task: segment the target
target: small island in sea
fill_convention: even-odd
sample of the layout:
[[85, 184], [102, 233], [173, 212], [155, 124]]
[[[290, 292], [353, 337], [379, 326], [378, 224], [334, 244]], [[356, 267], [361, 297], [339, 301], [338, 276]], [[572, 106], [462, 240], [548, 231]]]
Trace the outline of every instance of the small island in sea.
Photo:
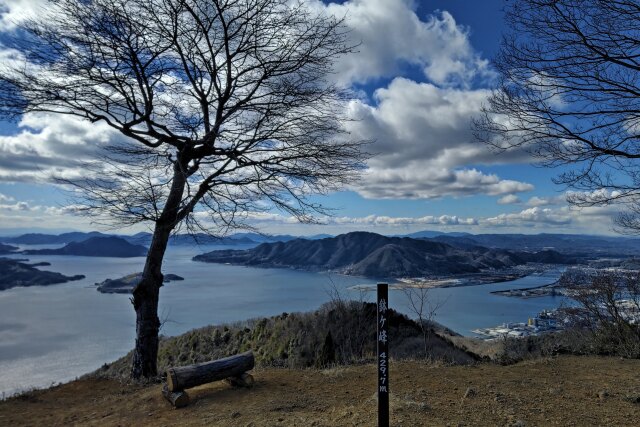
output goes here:
[[[142, 272], [138, 273], [134, 273], [117, 279], [107, 279], [100, 283], [96, 283], [97, 290], [102, 293], [132, 293], [134, 289], [142, 279]], [[164, 283], [175, 281], [181, 281], [185, 278], [174, 274], [165, 274], [163, 280]]]
[[36, 266], [50, 265], [47, 263], [27, 264], [22, 260], [4, 258], [0, 258], [0, 291], [15, 287], [44, 286], [63, 283], [76, 280], [85, 279], [84, 275], [65, 276], [60, 273], [47, 271], [38, 270]]
[[70, 242], [61, 248], [53, 249], [25, 250], [23, 253], [29, 255], [70, 255], [81, 256], [104, 257], [119, 257], [123, 258], [145, 256], [148, 249], [144, 246], [130, 243], [122, 238], [111, 236], [106, 237], [94, 237], [78, 242]]

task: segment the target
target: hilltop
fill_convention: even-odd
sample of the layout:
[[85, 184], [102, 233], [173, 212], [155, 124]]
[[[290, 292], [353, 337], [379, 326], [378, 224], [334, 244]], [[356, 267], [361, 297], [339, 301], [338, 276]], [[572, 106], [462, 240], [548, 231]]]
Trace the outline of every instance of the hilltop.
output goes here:
[[[371, 426], [376, 424], [375, 364], [326, 369], [294, 369], [260, 368], [253, 371], [256, 382], [252, 389], [234, 389], [221, 382], [208, 384], [189, 390], [192, 405], [175, 411], [160, 395], [160, 384], [140, 385], [126, 384], [113, 379], [90, 377], [42, 391], [33, 392], [0, 403], [0, 418], [5, 425], [152, 426]], [[511, 426], [587, 425], [634, 426], [640, 416], [640, 393], [637, 382], [640, 361], [614, 358], [562, 356], [518, 363], [510, 366], [487, 364], [464, 366], [451, 366], [416, 361], [390, 362], [391, 425], [400, 426], [490, 425]]]
[[528, 252], [510, 251], [502, 249], [491, 249], [479, 246], [460, 247], [437, 241], [404, 237], [389, 237], [367, 232], [352, 232], [335, 237], [316, 240], [298, 239], [286, 242], [264, 243], [252, 249], [244, 250], [219, 250], [196, 256], [194, 260], [203, 262], [226, 263], [263, 267], [278, 267], [316, 270], [329, 270], [347, 274], [372, 277], [393, 277], [477, 273], [486, 269], [497, 269], [525, 264], [529, 262], [556, 263], [574, 263], [574, 259], [553, 251]]

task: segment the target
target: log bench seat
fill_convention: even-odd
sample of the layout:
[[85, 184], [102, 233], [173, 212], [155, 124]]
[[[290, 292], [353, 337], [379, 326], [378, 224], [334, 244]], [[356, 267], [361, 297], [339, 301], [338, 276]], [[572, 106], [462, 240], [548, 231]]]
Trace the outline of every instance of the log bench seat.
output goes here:
[[229, 384], [235, 387], [251, 387], [254, 382], [253, 376], [246, 372], [254, 368], [255, 362], [253, 353], [250, 351], [240, 354], [208, 362], [180, 367], [168, 368], [167, 373], [166, 384], [162, 386], [162, 395], [176, 408], [187, 406], [189, 403], [189, 397], [185, 389], [216, 381], [224, 380]]

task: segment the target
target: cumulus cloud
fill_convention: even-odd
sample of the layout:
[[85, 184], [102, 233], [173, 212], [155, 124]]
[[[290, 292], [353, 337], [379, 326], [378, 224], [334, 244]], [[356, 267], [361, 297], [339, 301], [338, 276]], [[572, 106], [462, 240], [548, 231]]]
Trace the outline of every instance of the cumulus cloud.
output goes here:
[[489, 95], [487, 85], [494, 75], [487, 63], [472, 47], [467, 29], [457, 23], [450, 13], [443, 11], [420, 17], [416, 13], [416, 2], [409, 0], [352, 0], [325, 6], [319, 1], [313, 3], [338, 17], [344, 17], [353, 41], [359, 43], [358, 52], [340, 59], [336, 74], [342, 83], [360, 82], [401, 75], [407, 64], [422, 69], [423, 83], [404, 77], [395, 77], [388, 86], [376, 89], [370, 101], [366, 96], [351, 102], [349, 115], [356, 120], [348, 124], [348, 130], [354, 137], [376, 141], [370, 148], [375, 155], [362, 181], [354, 189], [366, 198], [432, 198], [478, 194], [501, 195], [533, 190], [533, 186], [527, 183], [502, 178], [469, 166], [529, 161], [529, 155], [517, 150], [498, 157], [484, 145], [476, 143], [471, 132], [471, 122]]
[[529, 191], [533, 189], [533, 185], [513, 180], [503, 180], [494, 174], [485, 174], [475, 169], [450, 170], [445, 168], [430, 168], [428, 163], [421, 165], [417, 163], [401, 169], [372, 167], [367, 170], [361, 183], [356, 186], [357, 191], [365, 198], [376, 199], [430, 199], [448, 196], [456, 197], [483, 194], [495, 196], [517, 192]]
[[106, 125], [99, 123], [90, 123], [81, 119], [68, 116], [55, 116], [51, 114], [37, 114], [31, 113], [24, 116], [19, 124], [20, 130], [17, 134], [8, 136], [0, 136], [0, 181], [9, 182], [45, 182], [53, 175], [71, 178], [82, 176], [84, 162], [95, 160], [100, 148], [122, 137]]
[[497, 203], [503, 205], [512, 204], [516, 204], [521, 203], [521, 199], [517, 196], [513, 194], [507, 194], [497, 200]]
[[27, 212], [33, 210], [27, 202], [17, 202], [14, 204], [0, 204], [0, 210], [7, 212]]
[[445, 196], [463, 196], [476, 194], [499, 195], [529, 191], [534, 188], [531, 184], [503, 178], [466, 166], [470, 164], [494, 164], [506, 162], [524, 161], [529, 158], [525, 153], [517, 151], [498, 156], [482, 144], [475, 142], [471, 129], [471, 118], [478, 113], [489, 92], [483, 89], [472, 90], [438, 87], [430, 83], [420, 83], [404, 78], [396, 78], [385, 88], [378, 89], [374, 94], [375, 105], [368, 105], [360, 101], [353, 101], [350, 106], [350, 115], [356, 120], [348, 124], [348, 129], [354, 137], [374, 140], [371, 150], [375, 156], [371, 159], [363, 180], [354, 188], [363, 196], [369, 198], [435, 198]]
[[571, 223], [572, 219], [567, 210], [556, 210], [548, 208], [532, 207], [516, 213], [501, 214], [497, 216], [488, 218], [484, 221], [488, 224], [495, 226], [520, 226], [524, 224], [555, 225], [563, 225]]
[[526, 202], [527, 206], [538, 207], [540, 206], [557, 205], [563, 204], [566, 200], [565, 196], [543, 197], [533, 196]]
[[[440, 225], [445, 226], [468, 225], [478, 225], [478, 220], [474, 218], [464, 218], [453, 215], [449, 215], [413, 217], [399, 217], [379, 215], [370, 215], [362, 217], [338, 216], [334, 217], [324, 216], [317, 218], [318, 222], [323, 225], [332, 225], [345, 226], [349, 225], [366, 227], [371, 226], [400, 226], [423, 225]], [[295, 217], [271, 212], [242, 212], [237, 214], [251, 224], [267, 223], [292, 225], [300, 223]], [[195, 215], [201, 220], [206, 220], [207, 216], [206, 212], [197, 212]]]
[[44, 212], [51, 215], [71, 216], [75, 216], [81, 214], [85, 209], [82, 205], [75, 205], [59, 206], [52, 206], [40, 207]]
[[611, 190], [602, 188], [591, 191], [579, 192], [581, 191], [568, 191], [566, 194], [566, 200], [576, 203], [599, 205], [606, 205], [612, 202], [625, 199], [629, 195], [624, 192], [619, 190]]
[[36, 16], [41, 13], [46, 2], [45, 0], [0, 0], [0, 31], [4, 31], [13, 30], [17, 24], [29, 18]]
[[341, 58], [336, 67], [336, 77], [341, 83], [362, 82], [382, 77], [397, 75], [402, 67], [409, 64], [420, 68], [426, 78], [437, 84], [467, 84], [476, 77], [493, 78], [493, 74], [488, 65], [488, 61], [482, 59], [470, 44], [467, 29], [457, 23], [452, 15], [444, 10], [421, 18], [416, 13], [416, 3], [412, 0], [350, 0], [341, 4], [333, 3], [325, 5], [319, 0], [312, 3], [317, 7], [338, 17], [344, 17], [352, 43], [358, 44], [357, 53]]
[[364, 217], [340, 217], [327, 219], [327, 223], [344, 225], [344, 224], [367, 225], [381, 225], [396, 226], [419, 225], [475, 225], [479, 222], [474, 218], [461, 218], [457, 216], [444, 215], [438, 216], [408, 217], [396, 217], [386, 216], [371, 215]]
[[[340, 59], [335, 74], [344, 84], [373, 81], [402, 73], [407, 64], [420, 69], [425, 83], [399, 77], [374, 92], [371, 98], [354, 99], [349, 105], [349, 115], [356, 120], [345, 125], [353, 137], [374, 140], [370, 150], [376, 155], [370, 162], [361, 182], [352, 188], [367, 198], [390, 198], [429, 199], [450, 196], [456, 197], [480, 194], [501, 196], [529, 191], [535, 188], [529, 183], [505, 178], [483, 170], [482, 165], [527, 161], [529, 156], [516, 150], [498, 157], [483, 145], [475, 142], [471, 130], [471, 121], [489, 94], [486, 88], [471, 88], [479, 81], [490, 81], [493, 75], [484, 59], [472, 47], [467, 29], [457, 23], [452, 15], [444, 11], [420, 17], [416, 13], [416, 2], [409, 0], [352, 0], [339, 4], [328, 4], [315, 0], [310, 5], [339, 17], [344, 17], [352, 41], [359, 44], [357, 52]], [[87, 123], [73, 118], [42, 115], [26, 115], [23, 120], [19, 134], [0, 137], [0, 181], [39, 182], [54, 174], [72, 178], [81, 176], [83, 162], [94, 158], [98, 147], [120, 137], [105, 125]], [[0, 0], [4, 6], [3, 22], [37, 11], [39, 2], [24, 0]]]
[[6, 212], [15, 212], [23, 214], [30, 213], [39, 213], [54, 216], [59, 216], [76, 215], [84, 208], [79, 205], [55, 206], [37, 205], [33, 206], [31, 203], [24, 201], [19, 201], [12, 204], [0, 204], [0, 210]]

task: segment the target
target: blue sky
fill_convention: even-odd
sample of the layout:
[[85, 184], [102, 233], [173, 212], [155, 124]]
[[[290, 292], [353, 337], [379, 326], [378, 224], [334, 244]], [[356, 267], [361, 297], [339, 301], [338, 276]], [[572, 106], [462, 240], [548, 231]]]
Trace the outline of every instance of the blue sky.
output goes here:
[[[468, 1], [464, 0], [414, 1], [410, 0], [352, 0], [333, 3], [308, 0], [310, 5], [345, 18], [354, 41], [361, 43], [358, 53], [337, 62], [337, 82], [349, 86], [359, 95], [350, 105], [350, 112], [360, 120], [348, 126], [353, 135], [374, 139], [377, 156], [370, 161], [362, 180], [344, 191], [313, 199], [335, 210], [332, 218], [320, 218], [324, 225], [299, 225], [284, 214], [255, 215], [254, 223], [266, 232], [300, 234], [331, 233], [364, 230], [393, 234], [427, 229], [478, 233], [495, 232], [563, 232], [610, 234], [615, 207], [591, 208], [580, 211], [569, 208], [564, 199], [566, 189], [552, 184], [551, 179], [560, 172], [531, 165], [532, 159], [524, 152], [498, 155], [473, 140], [470, 123], [495, 83], [496, 76], [490, 61], [497, 51], [504, 26], [502, 19], [503, 0]], [[90, 155], [89, 144], [108, 135], [108, 130], [97, 125], [50, 117], [24, 117], [20, 124], [0, 123], [0, 199], [0, 228], [100, 229], [87, 220], [73, 215], [72, 202], [46, 178], [51, 172], [79, 174], [74, 156]], [[0, 0], [0, 10], [5, 11], [0, 24], [0, 34], [11, 33], [14, 22], [34, 11], [39, 0]], [[5, 58], [9, 54], [2, 49], [0, 55]]]

